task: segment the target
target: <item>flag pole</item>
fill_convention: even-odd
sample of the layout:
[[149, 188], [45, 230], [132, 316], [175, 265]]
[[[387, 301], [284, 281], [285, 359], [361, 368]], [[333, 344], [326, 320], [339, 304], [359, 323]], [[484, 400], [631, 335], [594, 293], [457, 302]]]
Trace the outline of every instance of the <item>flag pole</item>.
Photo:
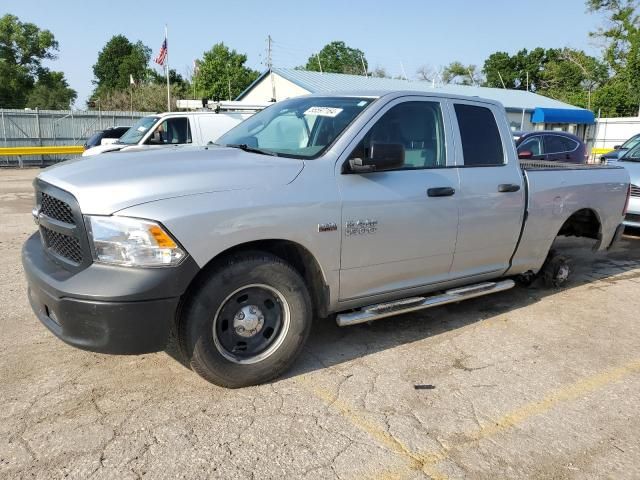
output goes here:
[[167, 86], [167, 111], [171, 112], [170, 95], [170, 86], [169, 73], [168, 50], [168, 28], [165, 24], [165, 35], [166, 49], [165, 70]]

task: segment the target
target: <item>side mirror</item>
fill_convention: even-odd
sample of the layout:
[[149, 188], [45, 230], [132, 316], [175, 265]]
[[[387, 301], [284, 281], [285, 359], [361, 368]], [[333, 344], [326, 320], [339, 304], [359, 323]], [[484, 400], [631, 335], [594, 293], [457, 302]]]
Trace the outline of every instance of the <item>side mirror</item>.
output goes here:
[[391, 170], [404, 167], [405, 153], [404, 145], [398, 144], [391, 144], [375, 143], [371, 145], [369, 156], [365, 158], [354, 158], [349, 160], [350, 171], [354, 173], [365, 173], [369, 172]]
[[527, 150], [523, 150], [523, 151], [518, 152], [518, 158], [521, 159], [530, 159], [533, 157], [533, 153], [532, 152]]
[[616, 145], [612, 148], [615, 150], [617, 150], [621, 148], [621, 145]]

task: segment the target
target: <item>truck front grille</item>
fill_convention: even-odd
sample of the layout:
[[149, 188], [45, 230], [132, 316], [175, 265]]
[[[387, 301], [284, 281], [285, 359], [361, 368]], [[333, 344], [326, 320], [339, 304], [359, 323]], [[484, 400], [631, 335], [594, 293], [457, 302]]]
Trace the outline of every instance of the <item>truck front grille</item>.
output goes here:
[[49, 195], [43, 192], [41, 200], [41, 213], [51, 218], [68, 224], [75, 225], [73, 213], [70, 206], [65, 202]]
[[59, 233], [41, 225], [40, 229], [45, 244], [47, 247], [57, 254], [69, 260], [78, 265], [82, 263], [83, 259], [82, 249], [79, 241], [77, 238]]
[[640, 187], [636, 185], [632, 184], [631, 183], [630, 190], [630, 195], [636, 197], [640, 197]]
[[79, 206], [75, 198], [68, 192], [61, 190], [38, 179], [36, 183], [36, 199], [38, 207], [38, 221], [42, 242], [46, 252], [53, 260], [70, 270], [79, 270], [91, 264], [91, 255], [87, 235]]

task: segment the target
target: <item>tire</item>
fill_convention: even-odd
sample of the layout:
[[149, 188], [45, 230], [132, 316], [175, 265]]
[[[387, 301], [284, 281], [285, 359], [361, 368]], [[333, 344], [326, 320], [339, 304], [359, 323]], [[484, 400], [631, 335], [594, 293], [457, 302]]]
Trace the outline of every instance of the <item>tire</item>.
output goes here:
[[199, 283], [186, 301], [179, 320], [178, 335], [181, 348], [191, 368], [207, 381], [223, 387], [237, 388], [265, 383], [279, 376], [287, 370], [300, 353], [309, 334], [312, 321], [312, 310], [309, 292], [301, 275], [290, 265], [278, 257], [267, 253], [253, 252], [237, 255], [230, 258], [211, 272]]
[[559, 288], [565, 285], [569, 279], [571, 271], [571, 266], [567, 257], [550, 252], [550, 253], [546, 261], [541, 270], [541, 274], [544, 283], [547, 288]]

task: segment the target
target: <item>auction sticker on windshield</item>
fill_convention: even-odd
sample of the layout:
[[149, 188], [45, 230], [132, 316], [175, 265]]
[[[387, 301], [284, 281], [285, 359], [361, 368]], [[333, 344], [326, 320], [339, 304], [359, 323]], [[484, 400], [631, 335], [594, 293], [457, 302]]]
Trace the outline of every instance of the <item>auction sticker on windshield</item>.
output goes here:
[[315, 106], [311, 107], [304, 112], [305, 115], [316, 116], [335, 117], [344, 110], [341, 108]]

